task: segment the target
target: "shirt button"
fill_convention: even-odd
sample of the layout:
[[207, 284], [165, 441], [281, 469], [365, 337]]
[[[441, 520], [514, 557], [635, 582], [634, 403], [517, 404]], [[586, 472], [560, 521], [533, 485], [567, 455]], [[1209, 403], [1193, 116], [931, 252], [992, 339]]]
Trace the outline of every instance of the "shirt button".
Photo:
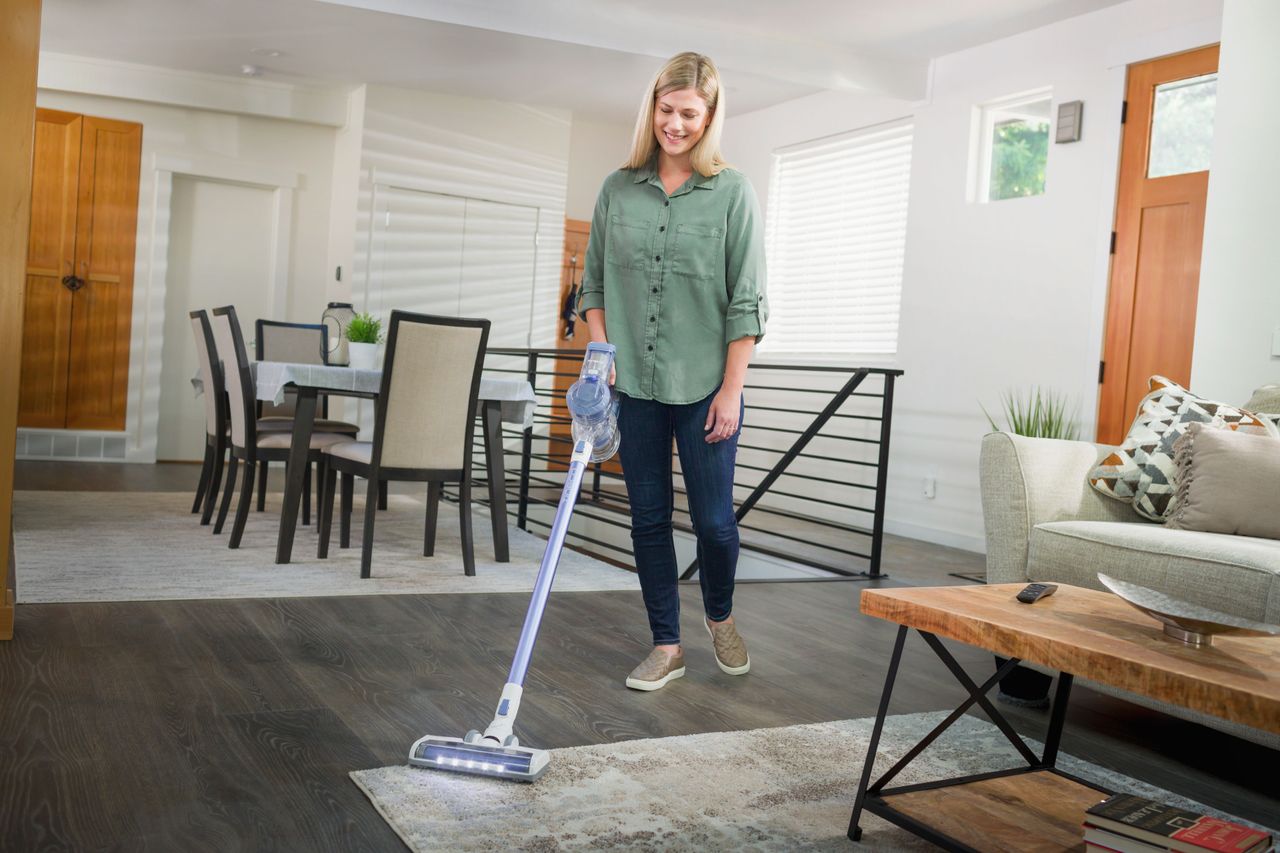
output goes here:
[[652, 316], [649, 319], [650, 322], [656, 322], [656, 317]]
[[647, 347], [648, 351], [653, 351], [654, 348], [653, 345], [648, 345]]
[[665, 230], [665, 226], [660, 226], [659, 230], [660, 232], [664, 232]]
[[661, 260], [661, 256], [659, 255], [660, 256], [655, 256], [655, 260], [656, 262], [660, 262]]
[[668, 207], [669, 205], [669, 200], [665, 201], [664, 202], [664, 207]]
[[652, 289], [652, 293], [656, 293], [658, 292], [658, 288], [657, 287], [653, 287]]

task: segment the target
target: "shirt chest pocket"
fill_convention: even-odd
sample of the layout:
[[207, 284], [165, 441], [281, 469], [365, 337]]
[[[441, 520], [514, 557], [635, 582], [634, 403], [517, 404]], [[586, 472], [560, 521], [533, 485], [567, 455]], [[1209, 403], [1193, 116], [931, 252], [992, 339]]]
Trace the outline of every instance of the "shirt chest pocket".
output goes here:
[[724, 232], [723, 228], [690, 224], [681, 224], [676, 227], [675, 242], [673, 247], [672, 270], [674, 274], [697, 280], [714, 280], [723, 278], [722, 267], [724, 256]]
[[651, 222], [632, 218], [624, 218], [616, 213], [611, 215], [606, 236], [606, 261], [611, 265], [631, 269], [645, 269], [648, 256], [648, 244], [651, 233]]

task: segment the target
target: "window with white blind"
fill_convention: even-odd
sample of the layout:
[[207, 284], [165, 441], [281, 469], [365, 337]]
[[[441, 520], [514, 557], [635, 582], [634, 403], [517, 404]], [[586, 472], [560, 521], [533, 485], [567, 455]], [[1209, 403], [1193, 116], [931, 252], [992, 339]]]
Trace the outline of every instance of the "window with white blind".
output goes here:
[[367, 309], [386, 320], [394, 309], [449, 316], [490, 318], [490, 347], [532, 347], [549, 313], [535, 311], [538, 264], [537, 239], [540, 211], [538, 207], [409, 189], [379, 186], [373, 204]]
[[768, 260], [770, 316], [762, 354], [837, 359], [863, 355], [896, 354], [904, 257], [913, 125], [907, 119], [775, 150], [769, 191], [766, 230]]

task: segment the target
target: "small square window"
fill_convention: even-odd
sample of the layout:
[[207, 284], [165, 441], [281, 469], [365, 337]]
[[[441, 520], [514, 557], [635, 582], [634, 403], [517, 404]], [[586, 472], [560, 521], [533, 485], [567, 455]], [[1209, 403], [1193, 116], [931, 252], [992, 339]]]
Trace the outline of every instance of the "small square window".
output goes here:
[[1151, 136], [1149, 148], [1148, 177], [1155, 178], [1208, 170], [1211, 158], [1217, 83], [1217, 73], [1161, 84], [1155, 87]]
[[980, 105], [977, 109], [975, 126], [977, 134], [970, 199], [985, 202], [1044, 194], [1047, 159], [1051, 127], [1052, 95], [1047, 90]]

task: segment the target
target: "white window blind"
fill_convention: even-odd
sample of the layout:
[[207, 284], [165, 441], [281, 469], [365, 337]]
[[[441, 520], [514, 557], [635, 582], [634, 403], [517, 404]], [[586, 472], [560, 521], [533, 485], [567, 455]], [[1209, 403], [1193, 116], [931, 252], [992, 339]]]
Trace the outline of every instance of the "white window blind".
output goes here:
[[368, 308], [386, 320], [394, 309], [450, 316], [490, 318], [489, 347], [530, 347], [550, 313], [535, 311], [534, 298], [537, 285], [539, 208], [395, 187], [379, 187], [373, 207]]
[[761, 352], [814, 358], [896, 353], [906, 230], [913, 127], [909, 119], [775, 150], [766, 223], [770, 317]]

